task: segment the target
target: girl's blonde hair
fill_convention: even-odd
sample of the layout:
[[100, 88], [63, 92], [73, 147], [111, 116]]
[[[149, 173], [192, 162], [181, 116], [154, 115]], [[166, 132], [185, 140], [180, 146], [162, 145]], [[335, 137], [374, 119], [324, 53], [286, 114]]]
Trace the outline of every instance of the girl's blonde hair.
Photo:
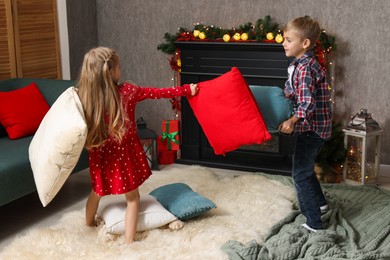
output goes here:
[[119, 65], [119, 58], [115, 51], [109, 48], [103, 47], [98, 47], [92, 49], [85, 54], [79, 78], [77, 83], [78, 93], [84, 110], [88, 131], [85, 147], [88, 149], [98, 147], [105, 143], [109, 137], [116, 141], [120, 142], [125, 134], [126, 128], [126, 122], [127, 118], [123, 107], [117, 85], [113, 80], [109, 71]]
[[319, 38], [321, 33], [321, 30], [319, 25], [317, 21], [313, 20], [310, 16], [306, 16], [302, 17], [296, 18], [288, 22], [284, 30], [285, 32], [291, 30], [293, 30], [297, 32], [301, 39], [309, 39], [311, 44], [310, 45], [309, 49], [312, 49], [315, 45]]

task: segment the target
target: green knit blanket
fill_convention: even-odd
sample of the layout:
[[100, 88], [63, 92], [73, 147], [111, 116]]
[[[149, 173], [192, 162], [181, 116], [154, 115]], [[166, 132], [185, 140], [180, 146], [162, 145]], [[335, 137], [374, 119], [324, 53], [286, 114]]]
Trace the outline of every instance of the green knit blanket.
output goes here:
[[350, 186], [339, 184], [327, 185], [322, 186], [331, 208], [322, 218], [327, 228], [312, 234], [300, 225], [305, 223], [305, 217], [296, 210], [272, 228], [266, 238], [264, 243], [260, 245], [254, 240], [245, 245], [237, 241], [227, 241], [221, 249], [228, 255], [229, 259], [261, 260], [274, 259], [282, 260], [299, 259], [390, 259], [390, 193], [376, 187], [362, 186]]

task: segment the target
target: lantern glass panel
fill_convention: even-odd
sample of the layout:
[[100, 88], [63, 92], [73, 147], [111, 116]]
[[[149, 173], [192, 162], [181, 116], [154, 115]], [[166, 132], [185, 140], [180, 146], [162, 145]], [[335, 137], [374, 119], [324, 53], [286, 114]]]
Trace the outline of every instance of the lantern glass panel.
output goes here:
[[365, 182], [368, 182], [375, 181], [377, 177], [376, 160], [377, 155], [376, 146], [376, 140], [377, 140], [376, 136], [368, 136], [366, 142], [367, 147], [366, 148], [367, 154], [366, 154], [365, 175]]
[[153, 170], [158, 170], [158, 165], [157, 160], [158, 162], [157, 153], [157, 148], [156, 139], [140, 139], [141, 143], [143, 147], [148, 161], [149, 167]]
[[152, 139], [142, 139], [140, 140], [144, 150], [147, 157], [149, 166], [152, 167], [152, 163], [153, 157], [152, 159], [153, 153], [153, 149], [152, 145], [153, 141]]
[[363, 142], [363, 138], [348, 135], [347, 138], [347, 146], [346, 171], [346, 179], [358, 182], [361, 182], [362, 170], [362, 156]]

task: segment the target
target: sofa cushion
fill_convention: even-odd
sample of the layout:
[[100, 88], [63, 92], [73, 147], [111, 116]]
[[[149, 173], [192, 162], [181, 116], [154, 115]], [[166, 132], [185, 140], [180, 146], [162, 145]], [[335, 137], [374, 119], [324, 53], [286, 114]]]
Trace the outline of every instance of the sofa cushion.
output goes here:
[[272, 138], [267, 129], [252, 93], [246, 81], [237, 68], [233, 67], [230, 71], [218, 77], [211, 80], [198, 82], [199, 92], [196, 96], [188, 97], [188, 101], [208, 140], [217, 155], [223, 154], [236, 149], [243, 145], [260, 144]]
[[30, 141], [31, 143], [32, 136], [21, 138], [14, 140], [12, 140], [7, 137], [0, 138], [0, 206], [18, 198], [28, 194], [36, 190], [32, 173], [28, 157], [28, 148]]
[[49, 106], [35, 83], [31, 83], [30, 85], [16, 90], [5, 92], [0, 92], [0, 122], [5, 128], [10, 139], [16, 139], [34, 134], [43, 118], [49, 109]]
[[85, 143], [87, 133], [87, 129], [82, 106], [74, 87], [69, 87], [65, 92], [61, 94], [45, 116], [31, 142], [29, 149], [29, 156], [39, 197], [44, 207], [53, 199], [65, 182], [74, 168], [79, 158]]
[[[7, 137], [0, 138], [0, 206], [1, 206], [9, 202], [36, 191], [36, 188], [31, 167], [29, 160], [28, 148], [33, 136], [19, 138], [21, 139], [12, 140]], [[76, 166], [72, 172], [78, 172], [87, 168], [88, 166], [88, 154], [86, 149], [84, 149]]]
[[30, 78], [11, 78], [13, 79], [4, 80], [0, 81], [0, 91], [10, 91], [18, 89], [22, 87], [30, 84], [34, 82], [38, 87], [40, 91], [43, 95], [48, 104], [51, 106], [55, 101], [67, 88], [71, 86], [75, 86], [76, 82], [72, 80], [60, 80], [52, 79]]

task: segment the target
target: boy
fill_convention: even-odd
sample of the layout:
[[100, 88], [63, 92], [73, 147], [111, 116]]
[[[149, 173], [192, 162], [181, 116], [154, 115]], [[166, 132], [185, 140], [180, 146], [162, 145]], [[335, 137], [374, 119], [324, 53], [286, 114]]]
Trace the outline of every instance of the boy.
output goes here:
[[314, 172], [314, 166], [316, 157], [320, 151], [325, 141], [331, 137], [332, 119], [331, 107], [325, 69], [322, 68], [315, 58], [312, 50], [319, 38], [321, 32], [318, 23], [308, 16], [293, 19], [288, 23], [284, 31], [284, 40], [283, 45], [287, 57], [295, 57], [288, 69], [289, 77], [285, 85], [285, 95], [293, 101], [296, 108], [292, 117], [280, 124], [279, 129], [281, 133], [289, 134], [294, 133], [296, 136], [292, 166], [292, 175], [294, 182], [301, 213], [306, 217], [306, 223], [301, 226], [313, 232], [324, 228], [321, 219], [321, 210], [325, 212], [328, 208], [327, 203], [318, 180]]

